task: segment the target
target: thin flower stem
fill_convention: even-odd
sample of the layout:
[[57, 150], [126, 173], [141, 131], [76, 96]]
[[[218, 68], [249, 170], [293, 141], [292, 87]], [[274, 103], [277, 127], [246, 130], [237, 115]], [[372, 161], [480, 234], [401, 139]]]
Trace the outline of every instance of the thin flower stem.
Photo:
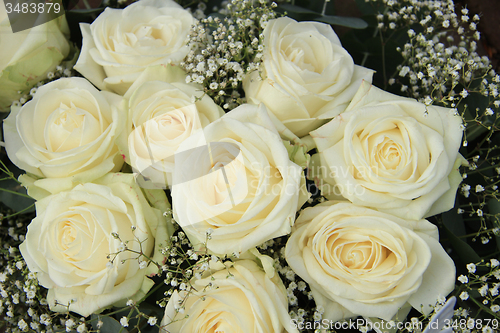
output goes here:
[[21, 193], [14, 191], [3, 188], [0, 188], [0, 190], [5, 192], [21, 196], [22, 197], [28, 198], [32, 199], [32, 197], [26, 194]]
[[494, 316], [494, 317], [498, 315], [496, 314], [487, 307], [486, 307], [481, 303], [474, 298], [470, 297], [471, 300], [482, 310]]
[[364, 56], [360, 64], [360, 66], [364, 66], [370, 54], [369, 52], [364, 52]]
[[330, 0], [324, 0], [323, 8], [321, 14], [323, 16], [325, 15], [326, 9], [328, 2], [330, 2]]
[[153, 288], [137, 302], [139, 304], [149, 297], [151, 295], [162, 287], [163, 287], [164, 284], [162, 283], [158, 283], [158, 285]]
[[485, 230], [481, 232], [472, 233], [460, 236], [457, 236], [457, 238], [464, 238], [476, 236], [483, 234], [492, 232], [493, 229], [489, 229]]
[[140, 256], [143, 256], [145, 259], [154, 264], [159, 268], [162, 266], [158, 263], [152, 260], [149, 256], [145, 255], [142, 251], [140, 252], [135, 250], [129, 249], [127, 247], [127, 251], [137, 254]]
[[3, 219], [7, 219], [17, 215], [23, 213], [28, 210], [36, 204], [34, 203], [20, 211], [17, 212], [3, 217]]
[[488, 170], [500, 167], [497, 165], [492, 165], [487, 167], [486, 167], [467, 172], [468, 176], [469, 175], [477, 173], [480, 173], [482, 171]]
[[388, 89], [387, 88], [387, 76], [386, 71], [385, 48], [385, 44], [383, 36], [381, 32], [379, 33], [380, 37], [381, 44], [382, 60], [382, 68], [384, 83], [384, 90]]

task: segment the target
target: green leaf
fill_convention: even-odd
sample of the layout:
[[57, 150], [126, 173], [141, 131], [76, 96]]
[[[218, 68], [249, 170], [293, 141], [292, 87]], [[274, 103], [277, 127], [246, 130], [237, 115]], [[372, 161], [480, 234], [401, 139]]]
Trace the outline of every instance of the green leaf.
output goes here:
[[71, 11], [75, 11], [75, 10], [79, 11], [82, 10], [82, 11], [95, 9], [99, 8], [104, 11], [104, 7], [101, 7], [103, 1], [99, 1], [98, 3], [95, 1], [91, 1], [90, 3], [86, 1], [74, 0], [62, 0], [64, 7], [66, 10], [66, 12]]
[[[26, 197], [27, 193], [25, 188], [13, 180], [4, 180], [0, 182], [0, 201], [10, 208], [15, 211], [20, 211], [33, 204], [35, 200], [29, 197]], [[33, 211], [34, 209], [28, 210]]]
[[73, 15], [78, 16], [89, 16], [89, 17], [95, 14], [99, 14], [104, 11], [104, 8], [93, 8], [91, 9], [74, 9], [66, 12], [66, 15], [73, 16]]
[[97, 324], [99, 320], [102, 321], [103, 324], [99, 331], [102, 333], [128, 333], [128, 331], [115, 319], [111, 317], [107, 316], [101, 316], [93, 314], [92, 314], [91, 318], [92, 322], [92, 326], [96, 331], [97, 329]]
[[[13, 179], [5, 179], [0, 181], [0, 201], [8, 207], [17, 212], [21, 211], [34, 204], [35, 200], [27, 195], [26, 189]], [[11, 164], [7, 164], [9, 171], [11, 171], [16, 179], [23, 171]], [[1, 179], [9, 177], [8, 175], [0, 171], [0, 177]], [[25, 212], [30, 212], [34, 211], [34, 206], [31, 208], [26, 210]]]
[[[466, 234], [465, 225], [463, 219], [463, 215], [457, 213], [457, 209], [454, 208], [442, 214], [442, 219], [443, 223], [448, 229], [451, 232], [456, 236], [462, 236]], [[455, 207], [457, 206], [456, 204]]]
[[374, 15], [381, 11], [383, 4], [379, 4], [379, 2], [374, 2], [372, 1], [368, 2], [365, 0], [355, 0], [357, 6], [361, 13], [365, 15]]
[[478, 263], [481, 259], [477, 253], [473, 250], [471, 246], [464, 241], [460, 239], [449, 230], [447, 226], [443, 224], [442, 229], [444, 232], [454, 250], [456, 251], [463, 263]]
[[278, 6], [277, 11], [283, 13], [287, 12], [286, 13], [287, 16], [294, 19], [298, 21], [309, 21], [321, 16], [321, 14], [315, 11], [305, 8], [297, 6], [284, 4], [286, 5], [282, 5]]
[[330, 24], [335, 25], [343, 26], [356, 29], [364, 29], [368, 27], [368, 23], [362, 19], [361, 18], [337, 16], [326, 15], [318, 18], [313, 19], [317, 21]]
[[321, 14], [316, 12], [309, 9], [294, 5], [290, 4], [280, 4], [278, 8], [288, 12], [290, 13], [303, 14], [311, 14], [319, 16], [321, 16]]
[[348, 17], [328, 15], [322, 15], [315, 11], [309, 9], [294, 5], [288, 4], [283, 4], [278, 7], [281, 11], [286, 11], [290, 16], [295, 18], [300, 17], [306, 16], [310, 19], [320, 22], [335, 25], [343, 26], [358, 29], [363, 29], [369, 26], [363, 19], [352, 17]]

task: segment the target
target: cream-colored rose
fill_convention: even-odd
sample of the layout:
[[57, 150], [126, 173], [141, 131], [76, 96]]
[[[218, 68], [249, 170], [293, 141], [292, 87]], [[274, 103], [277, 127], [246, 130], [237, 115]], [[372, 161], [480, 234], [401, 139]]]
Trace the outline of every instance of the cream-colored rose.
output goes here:
[[297, 220], [285, 250], [286, 260], [295, 272], [309, 284], [316, 303], [325, 309], [324, 318], [335, 320], [354, 316], [375, 317], [390, 321], [397, 312], [407, 302], [416, 309], [428, 314], [439, 297], [445, 296], [454, 289], [455, 277], [455, 267], [453, 261], [439, 244], [437, 228], [426, 220], [412, 221], [399, 218], [389, 214], [343, 202], [328, 202], [323, 205], [305, 209]]
[[254, 72], [244, 80], [244, 86], [245, 94], [249, 101], [262, 102], [275, 117], [275, 121], [280, 121], [292, 132], [299, 137], [305, 136], [311, 131], [317, 128], [344, 110], [356, 92], [363, 79], [371, 82], [373, 71], [360, 66], [355, 65], [350, 55], [342, 46], [337, 36], [330, 25], [317, 22], [297, 22], [291, 18], [283, 17], [268, 22], [263, 32], [264, 40], [263, 62], [260, 70]]
[[[117, 137], [124, 127], [126, 116], [121, 108], [122, 98], [115, 94], [99, 91], [85, 79], [73, 77], [60, 79], [49, 83], [39, 88], [33, 99], [20, 108], [14, 108], [9, 116], [4, 122], [4, 133], [7, 153], [13, 163], [33, 176], [34, 185], [52, 193], [73, 187], [77, 183], [92, 181], [111, 171], [118, 171], [123, 163], [123, 159], [118, 153], [116, 142]], [[36, 178], [58, 178], [59, 182], [52, 182]]]
[[188, 53], [187, 40], [188, 33], [194, 21], [192, 15], [172, 0], [140, 0], [123, 9], [116, 9], [108, 8], [94, 20], [92, 24], [80, 23], [83, 39], [82, 50], [77, 64], [73, 67], [99, 88], [103, 90], [108, 90], [123, 95], [131, 85], [148, 66], [164, 64], [178, 65]]
[[211, 98], [204, 94], [202, 87], [180, 83], [167, 83], [159, 81], [147, 81], [134, 91], [129, 101], [129, 123], [124, 134], [128, 134], [128, 145], [123, 153], [135, 171], [146, 177], [155, 185], [165, 189], [167, 184], [171, 183], [171, 174], [174, 169], [174, 154], [182, 142], [192, 134], [219, 118], [224, 114], [221, 108], [215, 104]]
[[[113, 305], [123, 305], [129, 299], [140, 300], [155, 283], [146, 276], [157, 273], [157, 267], [151, 263], [148, 268], [141, 265], [149, 264], [144, 256], [138, 256], [139, 251], [159, 263], [165, 260], [159, 250], [160, 244], [165, 245], [168, 238], [167, 225], [161, 211], [152, 207], [136, 184], [132, 174], [109, 174], [92, 183], [81, 184], [69, 191], [48, 196], [36, 203], [37, 216], [29, 225], [25, 240], [20, 246], [21, 253], [31, 271], [36, 272], [39, 283], [49, 289], [47, 299], [52, 311], [65, 311], [69, 310], [86, 316]], [[148, 199], [167, 200], [163, 191], [157, 190], [148, 192]], [[123, 251], [125, 247], [136, 252]]]
[[[298, 332], [292, 325], [291, 319], [288, 313], [288, 305], [285, 287], [277, 274], [272, 271], [266, 272], [253, 261], [249, 260], [241, 260], [236, 262], [216, 263], [212, 262], [209, 271], [200, 279], [190, 280], [193, 287], [190, 291], [174, 292], [166, 307], [164, 317], [161, 323], [161, 332], [177, 333], [210, 332], [273, 333]], [[183, 313], [177, 312], [178, 308], [184, 308]]]
[[329, 198], [344, 197], [356, 204], [375, 208], [404, 218], [418, 219], [447, 211], [453, 207], [457, 188], [461, 180], [458, 168], [464, 159], [458, 152], [462, 137], [462, 119], [450, 109], [434, 106], [427, 106], [414, 100], [397, 96], [383, 91], [365, 82], [361, 87], [346, 111], [311, 134], [317, 145], [320, 161], [319, 170], [312, 170], [320, 174], [318, 180], [323, 194]]
[[306, 200], [304, 179], [301, 168], [290, 160], [286, 149], [271, 122], [263, 105], [257, 106], [245, 104], [237, 108], [193, 135], [183, 142], [175, 156], [175, 166], [173, 177], [172, 197], [175, 219], [190, 238], [191, 242], [197, 245], [206, 242], [207, 232], [211, 233], [207, 246], [210, 251], [219, 254], [229, 254], [243, 252], [266, 241], [289, 233], [293, 224], [296, 212]]
[[57, 65], [69, 54], [70, 48], [68, 40], [69, 36], [69, 29], [64, 15], [48, 22], [29, 29], [13, 33], [11, 27], [4, 2], [1, 0], [0, 8], [0, 111], [8, 111], [13, 101], [17, 100], [37, 83], [46, 78], [47, 73], [55, 70]]

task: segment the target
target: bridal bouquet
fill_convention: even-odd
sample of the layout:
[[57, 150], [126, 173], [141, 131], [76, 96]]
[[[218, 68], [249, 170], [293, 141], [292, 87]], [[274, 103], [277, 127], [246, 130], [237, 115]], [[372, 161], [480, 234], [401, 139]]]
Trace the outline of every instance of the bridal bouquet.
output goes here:
[[252, 0], [210, 1], [158, 0], [77, 2], [3, 0], [0, 10], [0, 107], [3, 120], [1, 167], [0, 332], [276, 332], [494, 332], [500, 327], [500, 216], [499, 77], [480, 49], [479, 16], [446, 0], [351, 0], [356, 17], [340, 15], [336, 1], [284, 1]]

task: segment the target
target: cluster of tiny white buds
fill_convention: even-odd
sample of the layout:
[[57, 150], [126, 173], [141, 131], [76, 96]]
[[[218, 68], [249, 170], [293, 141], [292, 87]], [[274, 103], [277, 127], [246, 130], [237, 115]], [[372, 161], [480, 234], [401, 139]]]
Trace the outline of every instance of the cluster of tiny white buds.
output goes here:
[[269, 5], [267, 1], [262, 1], [259, 7], [254, 6], [251, 2], [243, 0], [231, 0], [224, 9], [219, 12], [226, 16], [222, 18], [209, 16], [198, 21], [193, 27], [188, 37], [188, 45], [191, 50], [180, 65], [187, 71], [186, 83], [194, 83], [203, 85], [206, 93], [225, 109], [230, 110], [239, 105], [241, 101], [237, 90], [247, 73], [259, 69], [263, 51], [261, 32], [267, 21], [274, 18], [275, 14], [272, 9], [275, 5]]

